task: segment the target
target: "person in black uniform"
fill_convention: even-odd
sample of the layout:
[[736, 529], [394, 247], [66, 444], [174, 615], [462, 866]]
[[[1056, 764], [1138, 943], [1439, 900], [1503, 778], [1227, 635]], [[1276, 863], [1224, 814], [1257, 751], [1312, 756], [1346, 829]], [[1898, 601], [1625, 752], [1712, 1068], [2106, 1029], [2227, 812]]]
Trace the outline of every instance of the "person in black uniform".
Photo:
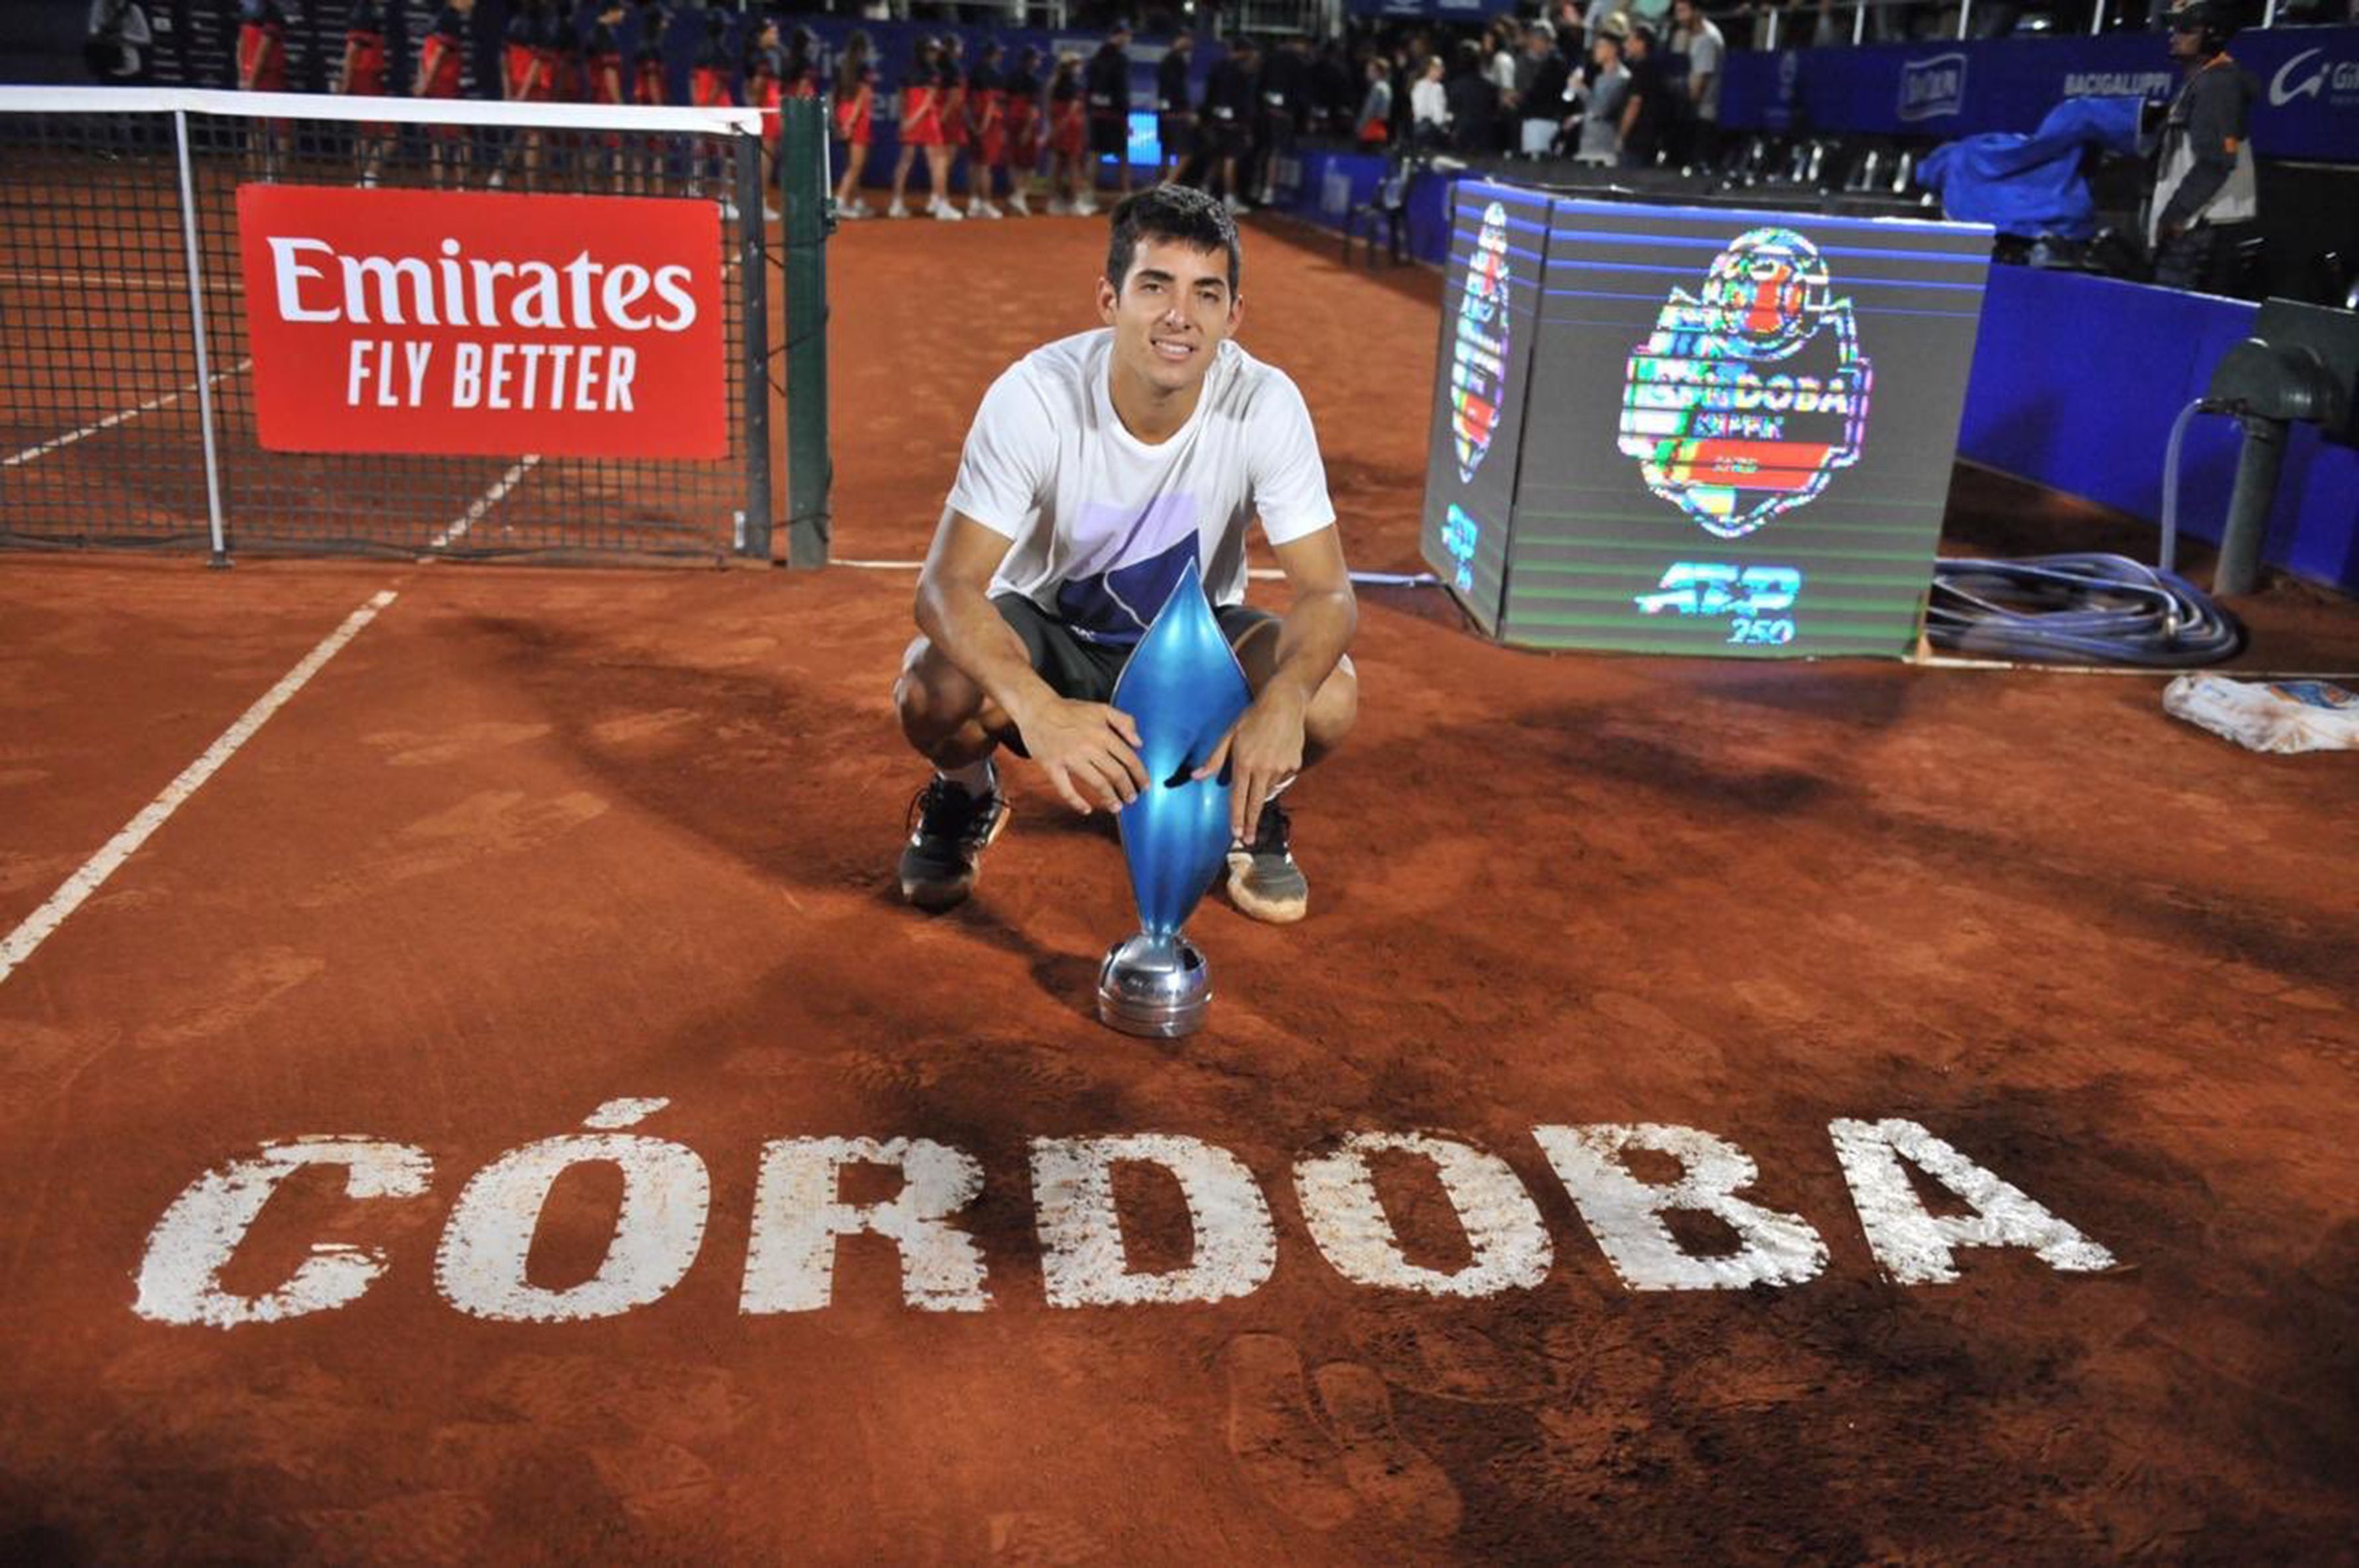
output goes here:
[[2248, 128], [2250, 105], [2259, 91], [2256, 81], [2226, 53], [2233, 27], [2215, 0], [2192, 0], [2170, 14], [2169, 53], [2186, 71], [2186, 80], [2167, 110], [2155, 147], [2155, 181], [2147, 211], [2147, 239], [2155, 258], [2155, 282], [2165, 287], [2217, 292], [2224, 286], [2222, 262], [2234, 252], [2233, 240], [2258, 221], [2256, 176]]
[[1275, 201], [1281, 164], [1291, 156], [1297, 135], [1308, 112], [1309, 98], [1313, 85], [1306, 41], [1298, 35], [1283, 38], [1266, 60], [1260, 79], [1260, 104], [1251, 179], [1258, 204], [1267, 205]]
[[1524, 156], [1537, 159], [1552, 157], [1567, 107], [1565, 98], [1571, 68], [1557, 43], [1555, 27], [1544, 19], [1532, 22], [1527, 30], [1527, 55], [1534, 62], [1534, 70], [1520, 101], [1518, 146]]
[[1634, 23], [1624, 46], [1624, 64], [1630, 76], [1629, 96], [1623, 113], [1622, 137], [1622, 166], [1626, 168], [1652, 168], [1662, 147], [1669, 115], [1669, 90], [1654, 55], [1658, 38], [1650, 24]]
[[[1128, 23], [1117, 20], [1104, 41], [1088, 62], [1084, 81], [1089, 153], [1093, 167], [1110, 156], [1114, 161], [1117, 185], [1123, 198], [1131, 194], [1132, 178], [1128, 157], [1129, 60], [1126, 50], [1130, 37]], [[1095, 184], [1094, 168], [1087, 184]]]
[[1212, 70], [1203, 102], [1204, 145], [1208, 177], [1216, 175], [1225, 205], [1233, 214], [1245, 209], [1241, 178], [1248, 164], [1259, 100], [1260, 59], [1257, 46], [1249, 38], [1240, 40]]
[[1195, 161], [1197, 117], [1190, 92], [1189, 75], [1193, 46], [1193, 35], [1184, 31], [1177, 35], [1158, 67], [1157, 82], [1158, 126], [1161, 162], [1158, 179], [1165, 184], [1179, 181]]
[[1485, 156], [1495, 150], [1500, 92], [1486, 69], [1487, 61], [1478, 42], [1470, 38], [1458, 42], [1450, 77], [1445, 83], [1445, 96], [1449, 110], [1451, 142], [1454, 150], [1462, 155]]

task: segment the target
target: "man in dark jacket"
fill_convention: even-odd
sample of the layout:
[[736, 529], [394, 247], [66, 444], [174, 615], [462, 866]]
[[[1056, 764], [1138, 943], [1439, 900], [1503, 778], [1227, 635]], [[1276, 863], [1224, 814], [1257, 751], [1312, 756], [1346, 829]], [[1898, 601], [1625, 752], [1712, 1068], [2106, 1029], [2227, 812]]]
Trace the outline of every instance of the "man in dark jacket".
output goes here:
[[1622, 164], [1626, 168], [1652, 168], [1661, 149], [1670, 114], [1669, 91], [1655, 56], [1658, 38], [1649, 24], [1633, 24], [1624, 46], [1624, 66], [1629, 73], [1629, 96], [1622, 115]]
[[1267, 54], [1260, 77], [1260, 112], [1256, 121], [1252, 175], [1248, 178], [1259, 203], [1267, 205], [1277, 200], [1282, 162], [1291, 157], [1298, 134], [1308, 117], [1310, 94], [1315, 84], [1306, 40], [1297, 35], [1285, 38]]
[[1224, 203], [1233, 214], [1245, 209], [1242, 183], [1259, 106], [1260, 54], [1253, 39], [1241, 39], [1213, 69], [1205, 93], [1201, 121], [1208, 182], [1216, 174]]
[[1116, 21], [1085, 69], [1084, 87], [1090, 152], [1093, 164], [1101, 164], [1110, 156], [1114, 161], [1119, 190], [1126, 198], [1133, 187], [1128, 155], [1128, 118], [1130, 103], [1129, 27], [1125, 21]]
[[1557, 49], [1554, 26], [1543, 18], [1529, 23], [1525, 33], [1525, 53], [1533, 69], [1519, 96], [1518, 114], [1521, 127], [1517, 146], [1524, 157], [1538, 158], [1550, 157], [1562, 118], [1567, 111], [1565, 93], [1570, 69], [1564, 56]]
[[1470, 38], [1458, 43], [1451, 74], [1445, 84], [1451, 144], [1457, 153], [1486, 156], [1495, 149], [1499, 93], [1489, 75], [1480, 44]]
[[2258, 85], [2225, 51], [2231, 27], [2213, 0], [2193, 0], [2171, 13], [2169, 52], [2186, 71], [2186, 80], [2168, 109], [2156, 148], [2155, 184], [2147, 211], [2147, 237], [2155, 257], [2155, 282], [2167, 287], [2188, 289], [2214, 288], [2234, 232], [2258, 222], [2256, 172], [2248, 132], [2249, 108]]
[[1196, 153], [1197, 116], [1190, 94], [1189, 72], [1193, 45], [1193, 34], [1182, 31], [1174, 38], [1157, 70], [1158, 128], [1162, 167], [1159, 177], [1166, 182], [1182, 179]]

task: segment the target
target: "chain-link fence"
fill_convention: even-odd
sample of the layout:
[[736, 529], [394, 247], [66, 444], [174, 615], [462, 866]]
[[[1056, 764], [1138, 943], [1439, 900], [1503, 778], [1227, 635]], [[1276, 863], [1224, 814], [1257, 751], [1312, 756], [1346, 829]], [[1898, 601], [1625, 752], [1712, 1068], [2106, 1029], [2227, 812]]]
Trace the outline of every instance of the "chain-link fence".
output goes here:
[[[209, 546], [217, 552], [355, 550], [425, 554], [769, 555], [773, 459], [767, 247], [758, 117], [752, 112], [114, 90], [0, 90], [0, 542], [21, 545]], [[726, 435], [721, 456], [687, 458], [484, 450], [480, 440], [457, 443], [464, 456], [370, 437], [375, 405], [357, 391], [327, 440], [266, 442], [257, 417], [255, 342], [241, 253], [240, 188], [495, 191], [552, 202], [528, 211], [590, 253], [630, 245], [631, 206], [575, 199], [628, 197], [707, 204], [717, 211], [716, 239]], [[641, 406], [676, 389], [639, 387]], [[635, 449], [625, 421], [614, 450]], [[435, 235], [416, 238], [430, 263]]]

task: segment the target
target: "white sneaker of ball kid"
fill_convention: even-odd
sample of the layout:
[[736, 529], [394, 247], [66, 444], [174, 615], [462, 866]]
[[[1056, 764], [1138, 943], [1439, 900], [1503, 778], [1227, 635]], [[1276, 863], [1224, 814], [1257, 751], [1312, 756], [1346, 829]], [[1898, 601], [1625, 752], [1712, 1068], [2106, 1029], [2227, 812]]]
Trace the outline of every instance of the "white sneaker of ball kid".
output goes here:
[[1004, 217], [1002, 211], [995, 204], [987, 200], [979, 200], [971, 203], [968, 215], [972, 217], [995, 220]]
[[966, 215], [944, 200], [938, 200], [929, 208], [930, 215], [938, 221], [953, 222], [962, 221]]
[[1008, 210], [1017, 216], [1029, 216], [1031, 211], [1026, 195], [1020, 189], [1011, 193], [1008, 203]]
[[886, 216], [890, 219], [907, 219], [911, 215], [903, 201], [897, 200], [890, 203], [886, 211]]

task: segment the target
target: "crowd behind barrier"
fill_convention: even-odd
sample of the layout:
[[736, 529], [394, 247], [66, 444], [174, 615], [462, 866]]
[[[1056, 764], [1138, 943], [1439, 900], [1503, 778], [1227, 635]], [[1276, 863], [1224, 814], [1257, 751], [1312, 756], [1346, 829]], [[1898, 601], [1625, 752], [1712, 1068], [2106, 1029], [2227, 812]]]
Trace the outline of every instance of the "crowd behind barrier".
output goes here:
[[[2111, 93], [2167, 102], [2181, 80], [2155, 1], [2056, 0], [2020, 5], [1834, 0], [1524, 0], [1521, 10], [1489, 15], [1443, 0], [1358, 4], [1333, 37], [1156, 38], [946, 21], [896, 21], [636, 0], [98, 0], [92, 23], [163, 20], [144, 49], [143, 71], [201, 73], [197, 84], [305, 88], [772, 107], [787, 95], [830, 98], [840, 211], [864, 215], [864, 189], [889, 186], [902, 211], [1025, 212], [1030, 197], [1084, 211], [1095, 187], [1128, 188], [1139, 175], [1198, 182], [1240, 206], [1264, 204], [1299, 147], [1344, 147], [1378, 154], [1395, 189], [1433, 163], [1527, 162], [1534, 178], [1614, 178], [1625, 186], [1741, 191], [1767, 182], [1930, 206], [1915, 176], [1936, 146], [1978, 132], [2033, 130], [2060, 101]], [[2355, 269], [2359, 200], [2330, 163], [2359, 168], [2359, 28], [2293, 26], [2332, 9], [2312, 0], [2255, 0], [2234, 15], [2279, 24], [2239, 38], [2237, 58], [2259, 76], [2251, 127], [2275, 263], [2256, 268], [2250, 243], [2221, 256], [2260, 287], [2326, 258], [2313, 298]], [[2127, 230], [2148, 171], [2092, 154], [2094, 200]], [[2086, 246], [2072, 233], [2040, 259], [2143, 276], [2139, 243]], [[1768, 39], [1838, 44], [1916, 34], [1924, 41], [1762, 49]], [[2014, 38], [1955, 41], [1973, 15], [1973, 32], [2013, 30]], [[866, 66], [845, 73], [855, 38], [866, 40]], [[2287, 158], [2311, 160], [2289, 186]]]

